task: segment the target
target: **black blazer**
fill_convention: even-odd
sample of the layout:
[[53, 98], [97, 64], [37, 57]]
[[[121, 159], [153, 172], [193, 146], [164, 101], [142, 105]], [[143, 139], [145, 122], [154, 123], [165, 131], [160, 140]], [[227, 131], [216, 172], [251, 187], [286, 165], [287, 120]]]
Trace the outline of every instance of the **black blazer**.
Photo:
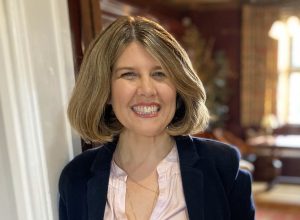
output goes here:
[[[179, 136], [175, 138], [178, 150], [183, 189], [189, 217], [190, 220], [253, 220], [255, 211], [251, 193], [251, 179], [249, 174], [245, 171], [239, 169], [239, 153], [235, 148], [216, 141], [205, 139], [195, 138], [188, 136]], [[59, 220], [96, 220], [103, 219], [106, 202], [111, 162], [117, 141], [115, 141], [98, 148], [86, 151], [72, 160], [63, 170], [60, 178], [59, 185], [60, 198], [59, 205]]]

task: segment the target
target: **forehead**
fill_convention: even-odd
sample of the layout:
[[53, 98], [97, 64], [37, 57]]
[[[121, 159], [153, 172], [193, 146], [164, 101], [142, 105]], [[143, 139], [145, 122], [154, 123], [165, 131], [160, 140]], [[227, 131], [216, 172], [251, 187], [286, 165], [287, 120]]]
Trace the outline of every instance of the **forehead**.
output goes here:
[[134, 65], [144, 65], [149, 66], [153, 65], [157, 66], [161, 66], [160, 61], [147, 50], [141, 43], [137, 42], [132, 42], [126, 46], [123, 50], [118, 57], [114, 66], [114, 68], [117, 68], [121, 66]]

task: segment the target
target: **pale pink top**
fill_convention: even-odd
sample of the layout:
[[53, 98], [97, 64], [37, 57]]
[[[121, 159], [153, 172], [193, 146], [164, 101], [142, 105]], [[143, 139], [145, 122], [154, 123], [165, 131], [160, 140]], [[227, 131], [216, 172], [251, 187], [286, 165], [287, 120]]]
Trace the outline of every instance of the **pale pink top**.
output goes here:
[[[161, 161], [157, 167], [158, 178], [159, 194], [155, 207], [149, 220], [187, 220], [188, 217], [185, 200], [183, 192], [177, 148], [175, 145], [166, 157]], [[126, 185], [127, 175], [112, 159], [112, 164], [110, 173], [108, 191], [104, 217], [105, 220], [127, 220], [127, 217], [125, 213], [125, 207]]]

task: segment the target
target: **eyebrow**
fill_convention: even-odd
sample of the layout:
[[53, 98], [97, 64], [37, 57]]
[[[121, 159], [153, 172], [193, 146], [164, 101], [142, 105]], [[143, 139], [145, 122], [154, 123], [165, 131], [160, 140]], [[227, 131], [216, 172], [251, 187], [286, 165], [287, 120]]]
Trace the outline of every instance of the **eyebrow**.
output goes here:
[[[128, 66], [130, 67], [123, 66], [125, 67], [119, 67], [114, 69], [113, 72], [117, 72], [123, 70], [135, 70], [135, 68], [133, 67]], [[158, 66], [153, 66], [155, 67], [151, 70], [163, 70], [163, 68], [162, 67], [157, 65]]]
[[117, 72], [123, 70], [132, 70], [135, 68], [129, 67], [121, 67], [113, 69], [113, 72]]

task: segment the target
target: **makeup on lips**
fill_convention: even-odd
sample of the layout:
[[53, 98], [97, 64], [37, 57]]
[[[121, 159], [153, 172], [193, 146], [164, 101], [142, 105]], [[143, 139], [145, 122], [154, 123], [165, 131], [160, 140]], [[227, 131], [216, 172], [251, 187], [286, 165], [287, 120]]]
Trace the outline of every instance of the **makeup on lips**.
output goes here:
[[156, 103], [138, 103], [140, 104], [133, 105], [131, 108], [135, 114], [139, 116], [139, 117], [148, 118], [156, 117], [157, 116], [160, 109], [160, 105]]

